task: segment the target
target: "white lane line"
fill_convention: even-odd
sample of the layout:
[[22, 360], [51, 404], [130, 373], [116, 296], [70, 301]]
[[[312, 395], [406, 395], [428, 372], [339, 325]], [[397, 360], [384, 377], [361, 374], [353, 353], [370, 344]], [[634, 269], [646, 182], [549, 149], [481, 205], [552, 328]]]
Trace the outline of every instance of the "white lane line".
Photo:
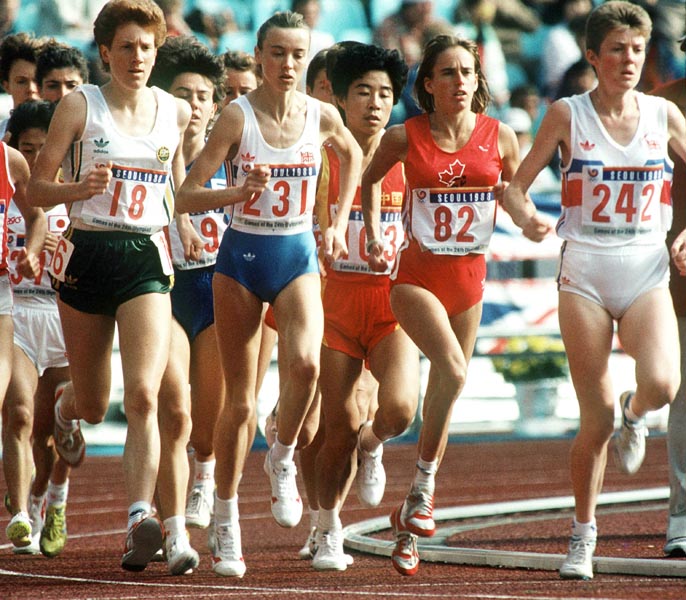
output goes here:
[[[387, 591], [378, 589], [368, 590], [346, 590], [339, 587], [304, 588], [278, 587], [244, 587], [233, 585], [184, 583], [156, 583], [98, 579], [29, 573], [0, 569], [0, 576], [8, 576], [22, 578], [41, 579], [71, 583], [81, 583], [149, 589], [160, 588], [175, 588], [174, 599], [187, 597], [197, 598], [199, 590], [203, 590], [203, 598], [209, 597], [206, 592], [213, 596], [227, 597], [227, 592], [242, 598], [252, 596], [279, 595], [285, 594], [322, 597], [335, 592], [336, 596], [385, 598], [445, 598], [446, 591], [437, 591], [436, 588], [450, 588], [453, 592], [457, 586], [453, 581], [441, 584], [435, 583], [430, 584], [431, 591], [401, 591], [396, 588]], [[461, 598], [485, 598], [495, 600], [559, 600], [559, 596], [540, 595], [486, 594], [480, 593], [460, 593]], [[130, 600], [136, 600], [145, 596], [130, 596]], [[122, 600], [122, 596], [113, 596], [112, 600]], [[105, 596], [98, 594], [98, 600], [105, 600]], [[188, 589], [188, 595], [178, 591]], [[572, 597], [566, 600], [577, 600]], [[594, 600], [603, 600], [601, 597]]]
[[[419, 537], [418, 548], [422, 561], [541, 570], [558, 570], [566, 555], [451, 547], [423, 543]], [[574, 497], [566, 496], [445, 508], [434, 511], [435, 521], [455, 520], [523, 513], [555, 511], [574, 508]], [[686, 562], [663, 559], [638, 559], [603, 557], [593, 557], [594, 571], [599, 573], [669, 577], [686, 577]], [[389, 529], [388, 517], [379, 517], [344, 527], [344, 543], [347, 548], [375, 555], [390, 556], [395, 545], [393, 541], [379, 540], [365, 534]], [[599, 496], [598, 505], [602, 506], [662, 500], [669, 498], [669, 487], [606, 493]]]

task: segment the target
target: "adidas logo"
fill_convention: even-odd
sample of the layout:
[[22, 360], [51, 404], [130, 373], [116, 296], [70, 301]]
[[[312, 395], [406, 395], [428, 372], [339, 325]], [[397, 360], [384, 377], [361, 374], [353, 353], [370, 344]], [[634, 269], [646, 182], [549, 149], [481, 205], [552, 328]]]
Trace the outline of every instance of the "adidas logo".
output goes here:
[[580, 142], [580, 145], [583, 150], [588, 151], [592, 150], [595, 146], [595, 144], [587, 140], [583, 142]]
[[243, 258], [248, 262], [252, 262], [256, 257], [256, 255], [250, 252], [243, 254]]
[[109, 152], [106, 148], [110, 142], [101, 138], [99, 139], [94, 139], [93, 142], [96, 147], [93, 152], [100, 154], [109, 154]]

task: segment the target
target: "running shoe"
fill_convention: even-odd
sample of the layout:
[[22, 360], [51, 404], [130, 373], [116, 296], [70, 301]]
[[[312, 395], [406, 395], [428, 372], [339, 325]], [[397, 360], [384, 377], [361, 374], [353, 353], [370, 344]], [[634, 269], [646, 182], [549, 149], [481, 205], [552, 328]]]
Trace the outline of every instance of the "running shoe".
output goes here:
[[317, 528], [313, 526], [310, 530], [308, 537], [303, 547], [299, 550], [298, 555], [299, 559], [304, 560], [308, 560], [313, 558], [316, 552], [316, 542]]
[[436, 530], [435, 522], [433, 516], [434, 499], [432, 494], [418, 490], [412, 489], [410, 493], [405, 499], [403, 513], [404, 523], [408, 531], [420, 537], [430, 537], [434, 535]]
[[264, 465], [264, 469], [270, 479], [271, 487], [271, 511], [277, 523], [283, 527], [295, 527], [300, 521], [303, 509], [302, 501], [298, 491], [296, 481], [297, 470], [294, 460], [282, 463], [271, 463], [271, 449], [266, 454]]
[[191, 573], [193, 569], [198, 567], [199, 563], [199, 555], [191, 546], [187, 535], [185, 532], [181, 534], [169, 537], [165, 541], [165, 551], [169, 572], [173, 575], [183, 575], [187, 573]]
[[163, 542], [163, 531], [160, 523], [155, 517], [144, 511], [140, 511], [134, 524], [128, 529], [124, 552], [122, 558], [121, 565], [123, 569], [136, 572], [144, 570], [148, 564], [162, 546]]
[[32, 541], [32, 527], [29, 515], [25, 512], [19, 512], [13, 516], [6, 528], [6, 534], [8, 538], [14, 546], [20, 548], [29, 546]]
[[69, 429], [60, 426], [57, 416], [59, 413], [60, 399], [64, 386], [58, 389], [56, 395], [57, 401], [54, 409], [55, 413], [54, 434], [55, 448], [60, 457], [72, 467], [76, 467], [80, 465], [84, 458], [85, 454], [85, 443], [78, 419], [72, 422], [73, 428]]
[[676, 537], [668, 540], [663, 549], [664, 554], [671, 557], [686, 557], [686, 537]]
[[573, 535], [570, 540], [568, 553], [559, 571], [561, 579], [568, 579], [589, 580], [593, 578], [593, 556], [596, 545], [596, 537], [582, 537]]
[[43, 555], [50, 558], [57, 556], [61, 553], [66, 543], [67, 539], [66, 508], [66, 504], [54, 504], [47, 508], [45, 521], [40, 536], [40, 550]]
[[313, 568], [318, 571], [343, 571], [347, 569], [348, 563], [343, 548], [343, 536], [342, 529], [334, 528], [328, 531], [318, 532], [316, 544], [317, 548], [312, 561]]
[[633, 474], [637, 472], [643, 462], [645, 455], [645, 439], [648, 435], [648, 431], [644, 417], [635, 423], [628, 421], [624, 413], [625, 408], [634, 396], [634, 392], [626, 391], [620, 397], [620, 404], [622, 411], [622, 426], [615, 440], [614, 449], [614, 454], [616, 466], [623, 472], [629, 474]]
[[[357, 491], [358, 498], [362, 504], [368, 507], [374, 507], [378, 506], [383, 498], [386, 482], [386, 476], [384, 467], [382, 462], [383, 450], [383, 445], [379, 445], [377, 449], [372, 452], [364, 450], [360, 447], [358, 434], [358, 468], [356, 477]], [[361, 432], [364, 425], [360, 428]]]
[[[299, 551], [298, 555], [301, 560], [310, 560], [315, 556], [317, 549], [316, 539], [317, 531], [317, 527], [312, 527], [308, 536], [308, 538], [304, 545]], [[344, 556], [347, 566], [354, 564], [354, 560], [353, 556], [345, 552], [343, 556]]]
[[188, 496], [185, 511], [185, 518], [187, 526], [196, 528], [205, 529], [209, 526], [212, 516], [214, 500], [214, 492], [207, 494], [205, 486], [194, 486]]
[[214, 545], [213, 558], [213, 568], [214, 572], [221, 576], [242, 578], [246, 571], [246, 567], [242, 553], [241, 546], [241, 532], [239, 522], [237, 519], [226, 524], [220, 525], [215, 524], [213, 531]]
[[417, 536], [411, 533], [403, 522], [401, 515], [403, 506], [402, 504], [394, 510], [390, 517], [393, 534], [395, 538], [396, 544], [391, 556], [394, 569], [403, 576], [413, 576], [419, 571], [419, 556], [417, 546]]
[[31, 538], [31, 542], [28, 546], [20, 547], [13, 546], [12, 550], [14, 554], [21, 555], [36, 555], [41, 553], [40, 544], [41, 531], [44, 523], [47, 502], [46, 495], [34, 500], [32, 495], [30, 498], [29, 505], [29, 518], [31, 522], [32, 529]]

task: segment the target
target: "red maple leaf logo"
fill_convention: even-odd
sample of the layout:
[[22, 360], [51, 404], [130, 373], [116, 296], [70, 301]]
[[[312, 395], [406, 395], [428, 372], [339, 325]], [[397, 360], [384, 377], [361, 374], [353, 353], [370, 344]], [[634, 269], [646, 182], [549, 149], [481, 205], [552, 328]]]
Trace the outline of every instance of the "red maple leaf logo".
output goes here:
[[452, 163], [450, 164], [446, 170], [439, 172], [439, 181], [447, 187], [457, 187], [464, 182], [463, 174], [466, 166], [457, 159]]

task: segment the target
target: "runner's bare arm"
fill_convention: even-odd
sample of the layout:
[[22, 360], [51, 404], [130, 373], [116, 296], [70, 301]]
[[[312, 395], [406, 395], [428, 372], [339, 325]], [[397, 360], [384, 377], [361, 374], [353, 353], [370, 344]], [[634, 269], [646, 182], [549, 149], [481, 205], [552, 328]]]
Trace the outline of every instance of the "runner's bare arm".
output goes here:
[[87, 199], [106, 190], [111, 178], [111, 162], [90, 170], [78, 182], [64, 183], [56, 181], [56, 176], [63, 160], [73, 143], [81, 138], [86, 121], [86, 99], [81, 93], [73, 93], [64, 97], [57, 106], [51, 122], [45, 144], [37, 158], [31, 174], [27, 192], [29, 203], [35, 206], [52, 206]]
[[244, 122], [243, 113], [237, 105], [228, 104], [222, 111], [209, 136], [205, 146], [195, 161], [177, 195], [177, 212], [198, 212], [213, 209], [246, 201], [255, 193], [259, 193], [264, 190], [269, 179], [269, 169], [263, 166], [254, 168], [248, 175], [242, 187], [228, 185], [226, 189], [212, 190], [204, 187], [206, 182], [211, 178], [223, 162], [234, 157], [240, 143]]
[[327, 259], [332, 261], [348, 253], [345, 237], [351, 207], [355, 196], [360, 179], [362, 158], [362, 152], [349, 130], [345, 127], [338, 111], [332, 105], [321, 103], [321, 138], [331, 144], [340, 161], [340, 183], [338, 207], [337, 213], [330, 226], [323, 234], [324, 254]]
[[390, 128], [383, 136], [377, 149], [369, 165], [362, 176], [361, 193], [361, 202], [367, 237], [367, 250], [369, 257], [368, 261], [371, 269], [378, 272], [384, 272], [387, 268], [387, 262], [383, 255], [384, 246], [380, 231], [381, 181], [386, 174], [397, 162], [405, 159], [407, 154], [407, 137], [404, 125], [399, 125]]

